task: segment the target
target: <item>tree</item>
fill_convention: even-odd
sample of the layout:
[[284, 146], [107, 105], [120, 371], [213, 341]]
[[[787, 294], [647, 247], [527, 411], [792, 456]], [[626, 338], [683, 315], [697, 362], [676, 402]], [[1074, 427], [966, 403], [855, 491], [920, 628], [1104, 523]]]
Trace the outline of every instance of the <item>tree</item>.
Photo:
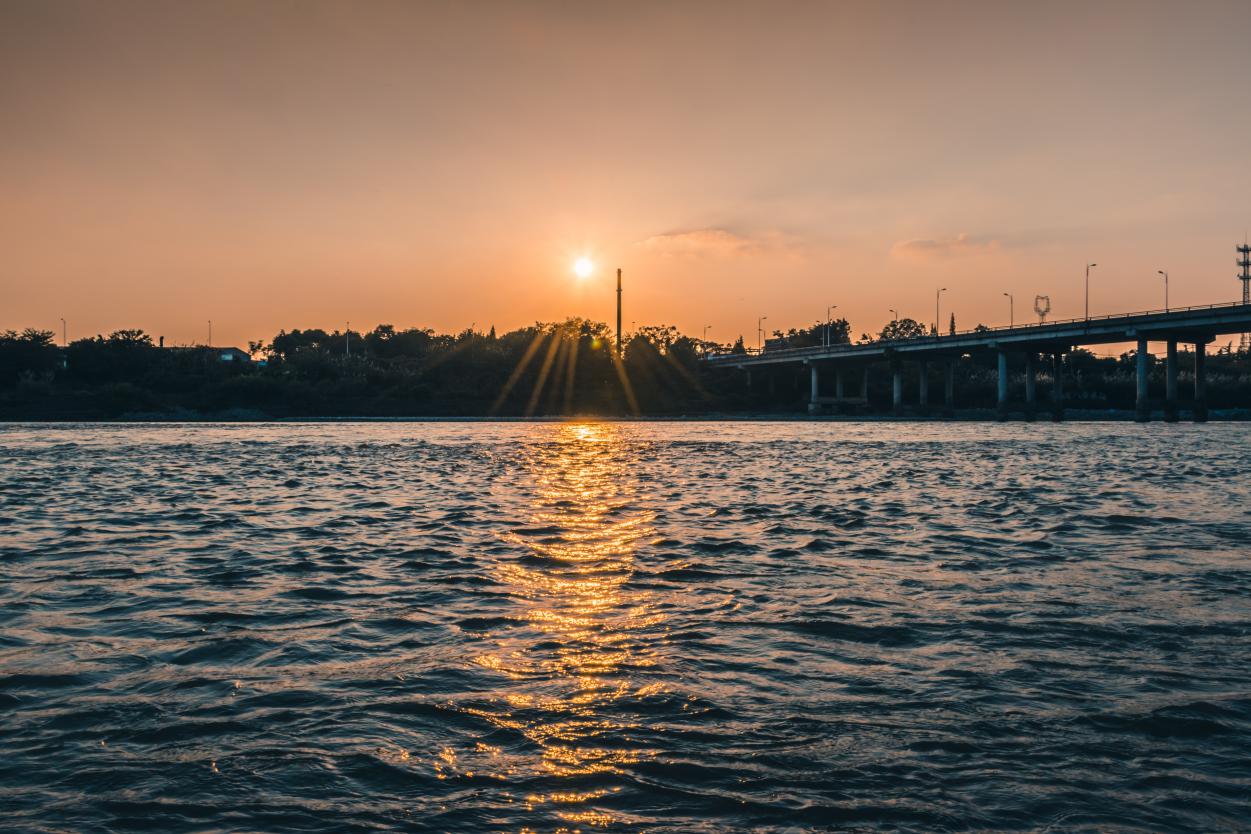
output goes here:
[[916, 338], [924, 336], [926, 332], [925, 327], [911, 318], [903, 318], [889, 321], [882, 329], [880, 333], [880, 340], [887, 341]]
[[950, 318], [949, 331], [949, 335], [956, 335], [956, 323], [954, 313], [953, 311]]
[[54, 343], [53, 332], [28, 328], [20, 334], [12, 330], [0, 333], [0, 382], [11, 384], [23, 375], [39, 375], [52, 372], [58, 364], [59, 352]]
[[828, 339], [828, 344], [850, 344], [850, 324], [844, 317], [830, 322], [816, 322], [811, 327], [798, 329], [792, 328], [784, 333], [780, 330], [774, 331], [774, 336], [785, 340], [787, 347], [795, 348], [825, 345]]

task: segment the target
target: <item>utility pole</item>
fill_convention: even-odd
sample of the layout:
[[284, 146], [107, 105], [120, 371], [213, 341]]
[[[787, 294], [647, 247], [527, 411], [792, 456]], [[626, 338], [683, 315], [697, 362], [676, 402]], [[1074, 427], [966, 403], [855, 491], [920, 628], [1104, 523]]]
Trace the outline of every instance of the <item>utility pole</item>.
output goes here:
[[621, 330], [622, 320], [622, 271], [619, 267], [617, 270], [616, 309], [616, 329], [617, 333], [616, 344], [618, 356], [620, 356], [622, 348], [622, 334]]

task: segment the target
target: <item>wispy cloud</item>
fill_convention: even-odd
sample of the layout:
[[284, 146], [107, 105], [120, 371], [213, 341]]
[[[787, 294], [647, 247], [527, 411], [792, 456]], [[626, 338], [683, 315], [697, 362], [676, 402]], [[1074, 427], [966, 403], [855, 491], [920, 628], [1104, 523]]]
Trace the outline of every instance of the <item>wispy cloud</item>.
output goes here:
[[952, 238], [899, 240], [892, 247], [891, 252], [894, 257], [918, 260], [937, 260], [986, 254], [996, 251], [1000, 248], [1000, 240], [987, 236], [972, 236], [966, 233], [962, 233]]
[[801, 247], [800, 241], [793, 236], [777, 230], [768, 230], [752, 233], [746, 233], [719, 227], [700, 228], [672, 231], [652, 236], [639, 242], [640, 247], [662, 255], [681, 257], [740, 257], [761, 255], [771, 253], [796, 254]]

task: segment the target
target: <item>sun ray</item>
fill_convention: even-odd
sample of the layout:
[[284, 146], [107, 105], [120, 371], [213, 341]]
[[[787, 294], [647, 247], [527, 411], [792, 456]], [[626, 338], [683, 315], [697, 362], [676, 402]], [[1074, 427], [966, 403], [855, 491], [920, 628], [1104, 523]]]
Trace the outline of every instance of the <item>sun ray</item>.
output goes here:
[[630, 408], [632, 414], [637, 417], [640, 413], [640, 409], [627, 373], [621, 356], [614, 352], [612, 359], [614, 369], [620, 382]]
[[576, 368], [581, 339], [575, 334], [568, 352], [565, 374], [565, 383], [563, 413], [567, 415], [572, 413], [576, 382]]
[[495, 414], [503, 404], [507, 396], [515, 385], [541, 346], [546, 334], [540, 329], [536, 334], [504, 386], [491, 408], [491, 414]]
[[525, 415], [532, 416], [538, 403], [557, 352], [561, 345], [562, 340], [554, 328], [551, 334], [551, 340], [537, 379], [526, 408]]

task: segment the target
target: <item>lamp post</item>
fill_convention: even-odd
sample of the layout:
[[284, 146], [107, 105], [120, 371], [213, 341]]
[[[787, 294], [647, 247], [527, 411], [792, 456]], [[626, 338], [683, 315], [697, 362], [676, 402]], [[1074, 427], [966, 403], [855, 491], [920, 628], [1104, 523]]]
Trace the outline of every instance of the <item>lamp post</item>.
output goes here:
[[764, 332], [763, 327], [763, 322], [769, 317], [765, 316], [760, 316], [758, 319], [758, 348], [762, 350], [763, 348], [763, 336]]
[[1005, 292], [1004, 291], [1003, 295], [1009, 298], [1010, 306], [1010, 327], [1014, 326], [1014, 300], [1012, 294]]
[[939, 313], [941, 293], [946, 291], [947, 288], [939, 288], [936, 293], [936, 311], [934, 327], [934, 332], [936, 335], [939, 333], [940, 313]]
[[345, 356], [350, 358], [350, 320], [345, 323]]
[[1085, 318], [1089, 320], [1089, 278], [1090, 268], [1097, 267], [1097, 263], [1089, 263], [1086, 265], [1085, 292]]
[[705, 355], [708, 353], [708, 345], [707, 336], [708, 332], [711, 328], [711, 325], [705, 325], [703, 329], [703, 336], [701, 342], [702, 342], [701, 346], [702, 350]]
[[208, 342], [207, 346], [210, 347], [212, 346], [212, 321], [208, 319]]
[[1164, 270], [1157, 270], [1158, 274], [1162, 275], [1164, 279], [1165, 295], [1165, 312], [1168, 312], [1169, 308], [1168, 289], [1168, 272]]
[[898, 321], [899, 315], [897, 309], [890, 308], [888, 311], [892, 313], [893, 317], [892, 321]]
[[618, 267], [617, 272], [616, 307], [616, 342], [617, 352], [620, 357], [622, 346], [621, 342], [622, 338], [621, 332], [622, 316], [622, 270]]
[[60, 319], [62, 326], [62, 336], [63, 346], [68, 346], [67, 335], [67, 329], [66, 320], [63, 318]]
[[825, 330], [825, 344], [828, 348], [830, 344], [830, 338], [831, 316], [832, 310], [837, 308], [839, 305], [829, 305], [827, 308], [827, 320]]

